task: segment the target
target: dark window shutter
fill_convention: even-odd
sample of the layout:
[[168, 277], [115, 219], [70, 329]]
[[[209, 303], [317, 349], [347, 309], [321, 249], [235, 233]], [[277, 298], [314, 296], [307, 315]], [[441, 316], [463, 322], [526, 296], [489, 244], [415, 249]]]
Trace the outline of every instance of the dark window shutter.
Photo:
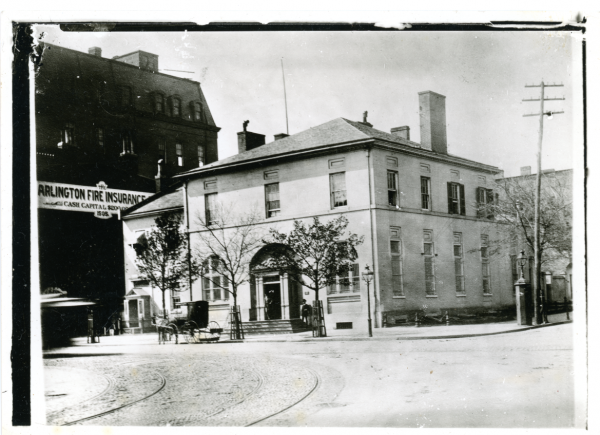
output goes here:
[[477, 210], [477, 217], [482, 217], [483, 215], [482, 206], [483, 208], [483, 191], [484, 189], [480, 187], [477, 187], [476, 190]]
[[487, 203], [489, 204], [493, 204], [494, 202], [494, 194], [492, 189], [487, 189]]
[[459, 183], [460, 197], [460, 214], [462, 215], [466, 215], [465, 200], [464, 189], [464, 185], [460, 184]]
[[448, 213], [451, 214], [453, 213], [453, 208], [452, 189], [452, 183], [448, 182], [447, 185], [448, 205]]

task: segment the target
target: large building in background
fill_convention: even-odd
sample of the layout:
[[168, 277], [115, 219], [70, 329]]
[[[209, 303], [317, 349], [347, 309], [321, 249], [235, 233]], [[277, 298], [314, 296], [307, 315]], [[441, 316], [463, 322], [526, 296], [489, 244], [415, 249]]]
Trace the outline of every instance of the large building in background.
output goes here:
[[[177, 211], [189, 218], [192, 247], [199, 242], [198, 216], [207, 221], [220, 205], [229, 210], [258, 210], [263, 217], [260, 226], [286, 232], [292, 229], [294, 219], [310, 221], [314, 216], [326, 221], [342, 214], [349, 220], [348, 230], [364, 237], [364, 243], [358, 247], [358, 259], [347, 276], [339, 276], [336, 284], [320, 292], [328, 328], [367, 328], [367, 288], [360, 275], [368, 264], [376, 273], [369, 289], [376, 328], [411, 322], [416, 312], [466, 314], [514, 309], [515, 303], [509, 256], [495, 257], [490, 255], [490, 243], [497, 238], [497, 227], [492, 219], [477, 214], [482, 190], [492, 198], [498, 168], [449, 154], [447, 150], [445, 97], [434, 92], [419, 93], [421, 144], [410, 141], [410, 129], [406, 126], [394, 128], [388, 133], [373, 128], [364, 117], [362, 123], [339, 118], [290, 136], [277, 134], [275, 141], [265, 144], [265, 136], [244, 130], [238, 134], [239, 154], [177, 175], [178, 184], [136, 205], [123, 214], [125, 264], [128, 286], [127, 302], [124, 306], [124, 318], [131, 328], [140, 327], [149, 317], [161, 311], [160, 293], [138, 274], [132, 246], [163, 211]], [[265, 294], [271, 292], [269, 317], [271, 321], [296, 321], [302, 299], [313, 300], [315, 293], [296, 284], [285, 271], [269, 269], [270, 245], [257, 251], [250, 265], [252, 279], [237, 293], [244, 323], [266, 321]], [[227, 287], [227, 281], [214, 276], [209, 280], [197, 280], [190, 291], [168, 295], [167, 308], [171, 316], [185, 315], [181, 302], [202, 299], [210, 302], [211, 319], [225, 323], [232, 299], [216, 282]]]
[[[565, 298], [570, 301], [573, 297], [572, 280], [572, 240], [570, 236], [573, 216], [573, 169], [561, 170], [548, 169], [542, 170], [541, 179], [541, 197], [548, 196], [554, 196], [556, 209], [545, 213], [542, 207], [542, 222], [547, 221], [554, 224], [554, 231], [569, 232], [558, 237], [551, 237], [551, 241], [557, 246], [544, 246], [541, 270], [541, 281], [544, 299], [551, 303], [562, 302]], [[498, 190], [502, 202], [506, 200], [506, 193], [518, 188], [521, 194], [516, 193], [511, 200], [522, 200], [527, 203], [524, 207], [530, 218], [532, 217], [537, 174], [531, 172], [531, 166], [520, 167], [520, 175], [511, 177], [501, 177], [496, 180], [499, 186]], [[518, 276], [516, 261], [517, 256], [520, 250], [524, 250], [526, 255], [530, 258], [530, 267], [525, 272], [527, 279], [531, 283], [533, 266], [533, 251], [525, 240], [522, 228], [518, 233], [518, 237], [509, 245], [514, 277]], [[527, 226], [531, 239], [534, 229], [532, 224]]]
[[[94, 299], [100, 302], [98, 318], [106, 324], [113, 313], [119, 313], [125, 291], [122, 231], [118, 213], [165, 187], [165, 178], [180, 172], [187, 171], [218, 161], [217, 135], [220, 129], [215, 123], [199, 83], [159, 72], [159, 56], [142, 50], [109, 59], [102, 57], [101, 48], [93, 47], [84, 53], [55, 45], [42, 43], [39, 48], [43, 54], [35, 79], [35, 125], [37, 161], [40, 275], [41, 292], [51, 288], [59, 288], [70, 296]], [[61, 326], [70, 335], [81, 323], [74, 320]], [[162, 170], [157, 169], [160, 159]]]

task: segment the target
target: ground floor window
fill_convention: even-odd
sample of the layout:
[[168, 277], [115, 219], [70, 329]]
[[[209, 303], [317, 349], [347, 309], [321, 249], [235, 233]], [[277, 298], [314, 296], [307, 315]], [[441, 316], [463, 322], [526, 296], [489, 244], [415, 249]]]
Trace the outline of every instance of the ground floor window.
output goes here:
[[330, 295], [335, 294], [356, 293], [360, 292], [360, 280], [359, 263], [351, 264], [347, 273], [336, 277], [336, 281], [334, 284], [327, 286], [327, 294]]
[[219, 258], [211, 258], [210, 260], [205, 262], [203, 269], [202, 285], [203, 289], [203, 299], [207, 301], [225, 300], [229, 300], [229, 282], [227, 276], [221, 274], [219, 270]]

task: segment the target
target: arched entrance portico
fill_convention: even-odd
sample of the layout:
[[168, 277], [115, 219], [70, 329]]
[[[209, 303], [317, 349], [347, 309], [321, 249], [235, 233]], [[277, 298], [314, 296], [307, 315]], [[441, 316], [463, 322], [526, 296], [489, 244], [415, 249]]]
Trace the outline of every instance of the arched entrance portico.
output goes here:
[[250, 264], [251, 276], [250, 288], [251, 296], [250, 320], [262, 321], [267, 320], [288, 320], [300, 317], [301, 294], [302, 290], [301, 285], [291, 278], [287, 271], [278, 269], [273, 265], [272, 254], [276, 249], [287, 249], [281, 245], [272, 244], [264, 247], [254, 256]]

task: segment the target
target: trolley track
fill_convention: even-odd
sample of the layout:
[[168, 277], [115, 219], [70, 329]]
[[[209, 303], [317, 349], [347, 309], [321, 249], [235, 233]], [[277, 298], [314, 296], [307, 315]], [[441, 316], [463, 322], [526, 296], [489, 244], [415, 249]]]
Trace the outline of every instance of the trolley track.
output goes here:
[[315, 370], [308, 368], [304, 368], [313, 375], [315, 381], [312, 389], [300, 399], [288, 406], [283, 409], [245, 425], [245, 427], [250, 427], [276, 416], [284, 413], [307, 399], [314, 394], [322, 382], [319, 374]]
[[[148, 399], [153, 396], [159, 393], [167, 385], [166, 379], [163, 375], [155, 371], [155, 372], [161, 380], [161, 386], [153, 392], [141, 398], [112, 409], [86, 417], [73, 421], [61, 424], [61, 426], [68, 426], [80, 423], [101, 417], [118, 411]], [[97, 398], [106, 392], [96, 396]]]

